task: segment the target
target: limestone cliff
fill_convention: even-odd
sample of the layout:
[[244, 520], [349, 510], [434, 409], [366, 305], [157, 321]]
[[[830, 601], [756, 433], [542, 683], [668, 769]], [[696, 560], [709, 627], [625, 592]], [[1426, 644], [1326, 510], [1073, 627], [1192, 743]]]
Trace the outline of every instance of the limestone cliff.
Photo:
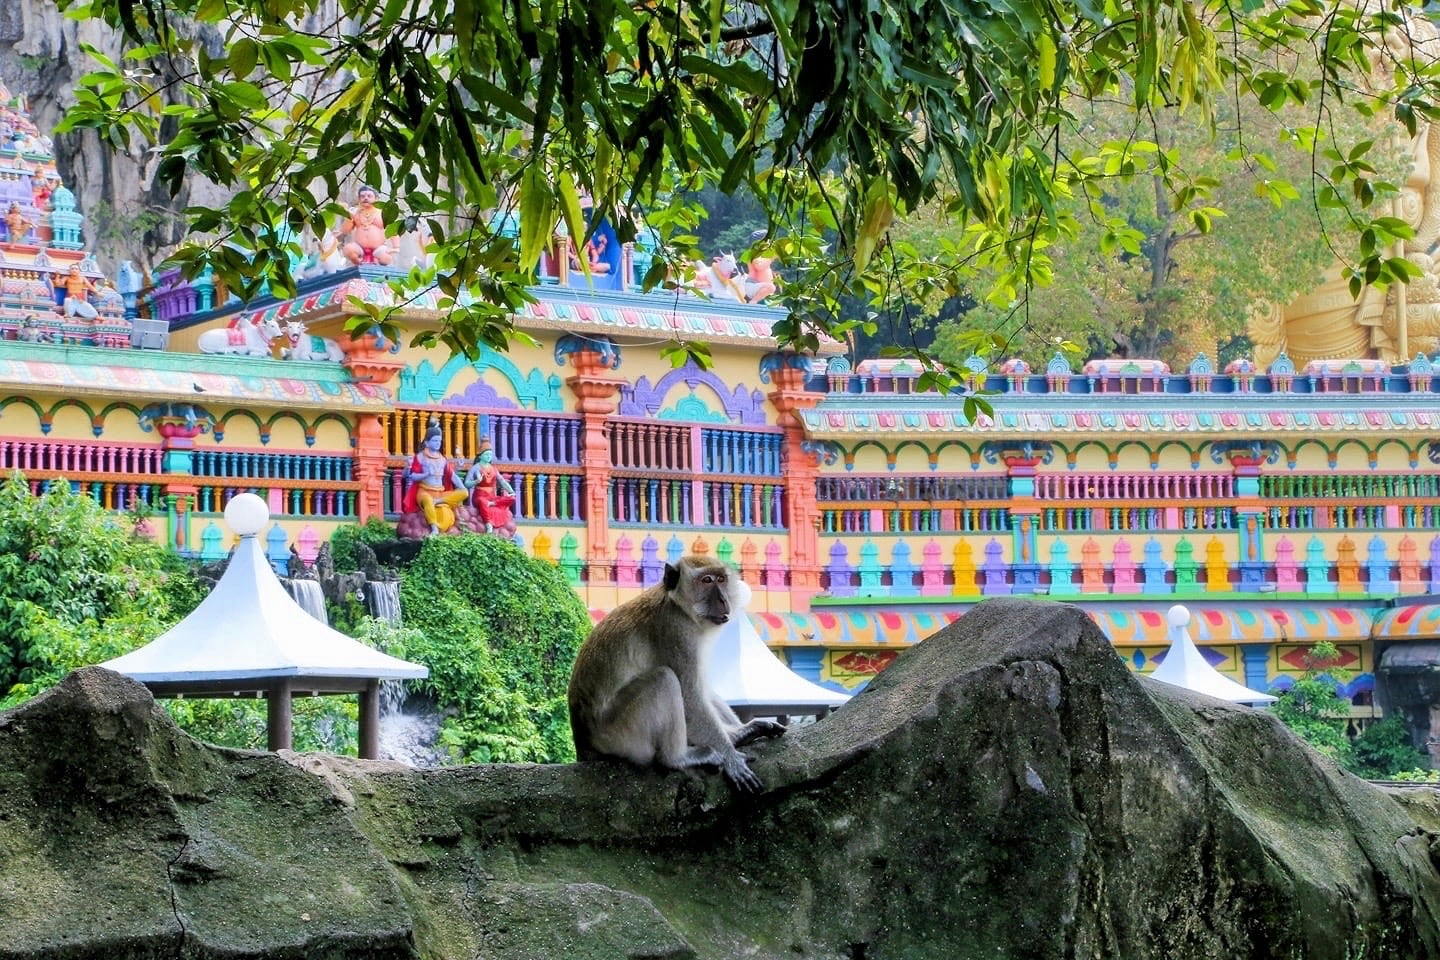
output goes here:
[[1326, 763], [1265, 714], [1202, 699], [1131, 675], [1084, 613], [1064, 605], [1006, 600], [985, 602], [951, 627], [905, 653], [863, 693], [832, 716], [765, 747], [753, 766], [768, 786], [757, 798], [732, 797], [717, 775], [663, 775], [615, 764], [474, 767], [434, 771], [330, 757], [244, 753], [207, 748], [179, 732], [137, 684], [90, 668], [0, 722], [0, 958], [566, 958], [1055, 958], [1372, 957], [1440, 957], [1440, 842], [1388, 794]]

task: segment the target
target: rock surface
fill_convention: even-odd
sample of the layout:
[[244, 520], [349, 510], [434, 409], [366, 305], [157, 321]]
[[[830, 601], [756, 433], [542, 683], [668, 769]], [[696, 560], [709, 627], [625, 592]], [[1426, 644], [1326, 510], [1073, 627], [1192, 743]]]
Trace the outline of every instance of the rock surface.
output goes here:
[[667, 775], [610, 764], [474, 767], [435, 771], [316, 755], [242, 753], [202, 746], [177, 730], [138, 684], [93, 668], [0, 719], [0, 958], [554, 958], [985, 958], [1440, 957], [1440, 849], [1428, 800], [1406, 806], [1321, 759], [1268, 717], [1132, 677], [1085, 615], [1062, 604], [993, 600], [911, 650], [841, 711], [761, 749], [754, 766], [768, 786], [757, 798], [732, 797], [716, 775]]

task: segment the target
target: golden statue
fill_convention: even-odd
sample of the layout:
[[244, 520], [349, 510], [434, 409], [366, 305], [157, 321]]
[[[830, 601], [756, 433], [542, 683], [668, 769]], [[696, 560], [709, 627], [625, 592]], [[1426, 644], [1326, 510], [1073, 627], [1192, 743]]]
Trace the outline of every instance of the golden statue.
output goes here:
[[[1403, 255], [1420, 267], [1424, 275], [1406, 284], [1394, 284], [1386, 291], [1365, 286], [1358, 299], [1351, 296], [1339, 263], [1327, 270], [1319, 287], [1282, 307], [1260, 304], [1247, 323], [1247, 332], [1255, 348], [1255, 360], [1263, 371], [1284, 351], [1299, 370], [1311, 360], [1376, 358], [1401, 363], [1419, 352], [1434, 353], [1440, 346], [1440, 259], [1435, 248], [1440, 241], [1440, 125], [1421, 121], [1410, 144], [1411, 165], [1392, 213], [1414, 227], [1416, 236], [1403, 242]], [[1386, 39], [1395, 58], [1416, 56], [1422, 63], [1440, 58], [1440, 29], [1423, 17], [1408, 18], [1408, 30], [1391, 30]]]

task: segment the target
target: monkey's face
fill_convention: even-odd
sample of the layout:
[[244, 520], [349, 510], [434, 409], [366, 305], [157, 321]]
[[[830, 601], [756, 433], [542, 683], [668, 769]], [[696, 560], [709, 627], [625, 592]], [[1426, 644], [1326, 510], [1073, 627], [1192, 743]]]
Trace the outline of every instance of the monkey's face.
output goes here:
[[700, 598], [696, 608], [697, 618], [705, 620], [717, 625], [722, 625], [728, 621], [730, 613], [729, 580], [727, 574], [720, 572], [705, 572], [697, 575], [696, 582]]

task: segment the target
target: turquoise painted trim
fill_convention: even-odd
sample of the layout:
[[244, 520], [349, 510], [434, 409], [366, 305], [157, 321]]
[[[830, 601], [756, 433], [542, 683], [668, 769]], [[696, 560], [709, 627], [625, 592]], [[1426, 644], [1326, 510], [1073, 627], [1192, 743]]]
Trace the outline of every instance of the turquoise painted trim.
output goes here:
[[722, 411], [716, 411], [711, 408], [697, 395], [693, 391], [690, 395], [679, 400], [671, 407], [663, 409], [656, 414], [656, 418], [662, 420], [674, 420], [692, 422], [708, 422], [728, 424], [731, 419]]
[[479, 357], [472, 362], [462, 355], [452, 357], [437, 370], [427, 358], [414, 368], [408, 368], [400, 373], [400, 385], [396, 395], [396, 403], [419, 405], [440, 404], [450, 390], [449, 385], [461, 370], [468, 367], [480, 374], [489, 369], [500, 373], [510, 384], [523, 408], [543, 412], [565, 412], [565, 402], [560, 396], [558, 379], [549, 377], [537, 368], [524, 375], [513, 361], [482, 345]]

